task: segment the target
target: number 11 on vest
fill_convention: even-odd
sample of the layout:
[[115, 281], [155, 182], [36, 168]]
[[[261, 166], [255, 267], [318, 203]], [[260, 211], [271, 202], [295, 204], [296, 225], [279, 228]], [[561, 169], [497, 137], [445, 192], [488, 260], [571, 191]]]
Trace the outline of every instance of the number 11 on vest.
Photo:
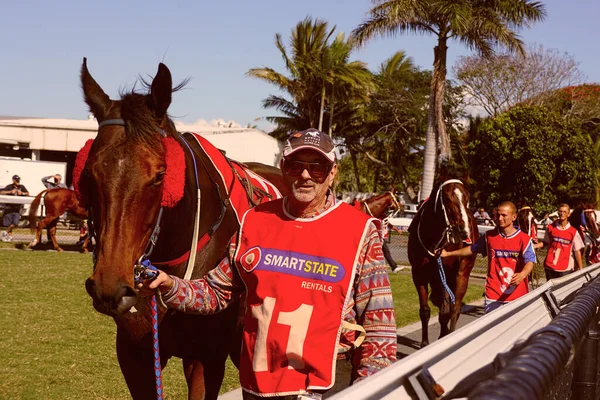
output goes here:
[[[280, 311], [277, 319], [277, 323], [291, 327], [287, 343], [286, 350], [286, 354], [288, 361], [288, 369], [294, 369], [299, 370], [304, 368], [303, 351], [304, 344], [308, 330], [309, 323], [313, 310], [313, 305], [301, 304], [297, 309], [289, 312]], [[262, 305], [256, 305], [252, 307], [252, 316], [258, 320], [258, 328], [254, 350], [253, 369], [256, 372], [261, 372], [268, 371], [267, 343], [267, 339], [276, 303], [276, 299], [272, 297], [266, 297]]]

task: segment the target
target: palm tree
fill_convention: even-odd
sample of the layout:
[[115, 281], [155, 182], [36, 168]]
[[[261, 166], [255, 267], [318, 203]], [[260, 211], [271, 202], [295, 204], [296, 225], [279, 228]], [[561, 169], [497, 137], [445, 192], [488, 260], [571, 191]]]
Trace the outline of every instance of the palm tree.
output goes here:
[[324, 86], [322, 74], [319, 68], [330, 38], [334, 34], [335, 27], [329, 30], [327, 22], [307, 16], [303, 21], [299, 22], [293, 30], [290, 40], [290, 54], [283, 43], [281, 35], [276, 33], [275, 40], [275, 45], [280, 52], [285, 64], [289, 77], [268, 67], [250, 69], [245, 75], [263, 80], [274, 85], [289, 95], [291, 100], [281, 96], [269, 95], [263, 102], [263, 108], [274, 108], [285, 115], [281, 116], [269, 116], [264, 119], [277, 124], [277, 128], [270, 134], [276, 137], [281, 138], [291, 131], [315, 127], [319, 120], [321, 91]]
[[451, 157], [449, 137], [446, 133], [442, 108], [446, 79], [447, 44], [450, 39], [455, 39], [485, 56], [492, 55], [496, 47], [505, 47], [510, 51], [523, 52], [523, 43], [515, 31], [521, 27], [529, 27], [532, 22], [541, 21], [546, 16], [544, 7], [540, 2], [528, 0], [390, 0], [386, 1], [374, 0], [376, 4], [369, 12], [369, 18], [353, 31], [353, 39], [361, 44], [378, 35], [394, 36], [399, 33], [409, 32], [423, 34], [434, 34], [437, 38], [437, 44], [434, 48], [433, 74], [431, 84], [430, 93], [421, 196], [426, 197], [430, 194], [433, 184], [436, 167], [436, 151], [438, 139], [440, 150], [440, 162], [447, 162]]
[[367, 99], [370, 92], [374, 89], [373, 76], [364, 62], [358, 61], [349, 61], [350, 55], [353, 49], [351, 43], [345, 39], [345, 35], [341, 33], [336, 36], [333, 42], [324, 49], [322, 61], [318, 71], [322, 76], [323, 84], [321, 95], [321, 105], [318, 129], [322, 131], [326, 107], [325, 103], [327, 91], [329, 94], [329, 98], [327, 102], [327, 110], [329, 114], [329, 135], [333, 135], [333, 119], [336, 100], [345, 101], [350, 97], [357, 96]]

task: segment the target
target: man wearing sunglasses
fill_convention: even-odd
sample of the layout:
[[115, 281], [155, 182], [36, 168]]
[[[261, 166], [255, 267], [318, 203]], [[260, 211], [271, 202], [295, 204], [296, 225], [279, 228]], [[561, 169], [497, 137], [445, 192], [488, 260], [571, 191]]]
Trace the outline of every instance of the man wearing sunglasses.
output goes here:
[[148, 289], [159, 288], [167, 305], [183, 312], [210, 314], [224, 310], [236, 296], [245, 292], [246, 308], [240, 366], [240, 379], [244, 399], [283, 399], [318, 398], [327, 391], [327, 396], [388, 366], [396, 360], [396, 330], [393, 301], [377, 228], [379, 221], [336, 199], [331, 188], [337, 169], [335, 147], [329, 136], [314, 129], [291, 134], [284, 147], [281, 165], [284, 179], [291, 192], [283, 198], [259, 205], [245, 214], [240, 229], [231, 241], [230, 255], [203, 279], [188, 281], [162, 273], [152, 282], [144, 282]]

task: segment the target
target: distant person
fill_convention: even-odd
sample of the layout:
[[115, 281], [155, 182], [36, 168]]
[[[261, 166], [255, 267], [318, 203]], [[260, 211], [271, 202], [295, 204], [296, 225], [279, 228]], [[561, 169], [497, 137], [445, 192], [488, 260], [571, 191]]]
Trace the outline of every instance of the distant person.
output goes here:
[[582, 268], [582, 259], [580, 250], [584, 248], [584, 244], [577, 230], [571, 226], [568, 220], [570, 213], [570, 206], [564, 203], [559, 205], [558, 212], [558, 219], [547, 227], [544, 240], [534, 246], [537, 249], [548, 245], [548, 251], [544, 263], [545, 276], [547, 280], [564, 276]]
[[81, 225], [78, 242], [75, 244], [79, 246], [84, 244], [86, 239], [88, 238], [89, 233], [89, 229], [88, 225], [87, 220], [83, 220]]
[[44, 186], [48, 189], [61, 188], [67, 189], [68, 188], [66, 184], [62, 182], [62, 177], [60, 174], [58, 174], [47, 176], [41, 179]]
[[394, 230], [399, 233], [402, 233], [392, 225], [391, 225], [388, 218], [384, 218], [381, 223], [380, 235], [382, 239], [382, 251], [385, 259], [392, 271], [392, 272], [397, 273], [401, 271], [406, 268], [403, 266], [398, 266], [393, 257], [390, 250], [388, 245], [391, 241], [390, 233], [390, 229]]
[[[6, 203], [4, 207], [4, 213], [2, 222], [4, 227], [8, 230], [2, 231], [1, 240], [5, 242], [9, 242], [12, 241], [12, 233], [14, 228], [17, 227], [20, 219], [20, 213], [23, 208], [23, 204]], [[25, 186], [20, 184], [20, 176], [14, 175], [12, 178], [12, 183], [0, 190], [0, 195], [24, 196], [28, 196], [29, 193]]]
[[532, 270], [536, 261], [536, 257], [530, 237], [513, 225], [518, 215], [515, 205], [507, 201], [500, 204], [497, 208], [496, 228], [485, 232], [474, 245], [453, 251], [442, 250], [440, 257], [447, 257], [457, 256], [465, 257], [476, 253], [488, 258], [488, 270], [486, 279], [484, 304], [486, 314], [509, 302], [514, 300], [528, 293], [529, 289], [528, 282], [528, 277]]
[[544, 217], [542, 221], [542, 224], [546, 227], [551, 224], [552, 224], [553, 220], [550, 218], [549, 213], [545, 213]]
[[479, 208], [476, 212], [475, 210], [474, 216], [476, 219], [480, 219], [489, 220], [491, 219], [489, 215], [485, 210], [484, 208]]

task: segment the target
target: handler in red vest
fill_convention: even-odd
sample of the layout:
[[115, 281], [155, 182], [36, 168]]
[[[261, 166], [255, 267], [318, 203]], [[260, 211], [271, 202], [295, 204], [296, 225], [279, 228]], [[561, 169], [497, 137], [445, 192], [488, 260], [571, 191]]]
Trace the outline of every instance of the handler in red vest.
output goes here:
[[442, 250], [440, 257], [448, 257], [457, 256], [464, 257], [474, 254], [480, 254], [488, 257], [488, 270], [485, 288], [485, 313], [490, 312], [503, 305], [528, 293], [528, 277], [532, 270], [536, 259], [530, 237], [519, 229], [514, 226], [517, 215], [516, 206], [511, 202], [507, 201], [500, 204], [497, 208], [495, 229], [486, 231], [484, 235], [480, 237], [476, 243], [468, 247], [449, 252]]
[[240, 378], [244, 399], [264, 398], [295, 399], [302, 393], [317, 399], [326, 391], [328, 396], [351, 383], [340, 379], [342, 369], [351, 372], [353, 382], [362, 379], [388, 366], [396, 360], [396, 330], [393, 301], [377, 227], [379, 222], [341, 201], [337, 201], [330, 189], [337, 171], [335, 148], [330, 136], [313, 129], [291, 134], [283, 150], [281, 168], [291, 193], [282, 199], [270, 201], [246, 212], [238, 233], [232, 238], [229, 255], [203, 279], [188, 281], [161, 273], [153, 282], [144, 284], [149, 289], [160, 288], [166, 305], [182, 312], [208, 314], [216, 313], [227, 307], [231, 300], [244, 291], [247, 303], [240, 363]]
[[569, 224], [568, 219], [570, 212], [570, 206], [564, 203], [559, 205], [558, 212], [558, 220], [547, 226], [544, 240], [533, 247], [537, 248], [541, 248], [547, 245], [548, 250], [544, 263], [545, 276], [547, 280], [564, 276], [582, 268], [582, 261], [580, 249], [584, 248], [584, 244], [576, 229]]

